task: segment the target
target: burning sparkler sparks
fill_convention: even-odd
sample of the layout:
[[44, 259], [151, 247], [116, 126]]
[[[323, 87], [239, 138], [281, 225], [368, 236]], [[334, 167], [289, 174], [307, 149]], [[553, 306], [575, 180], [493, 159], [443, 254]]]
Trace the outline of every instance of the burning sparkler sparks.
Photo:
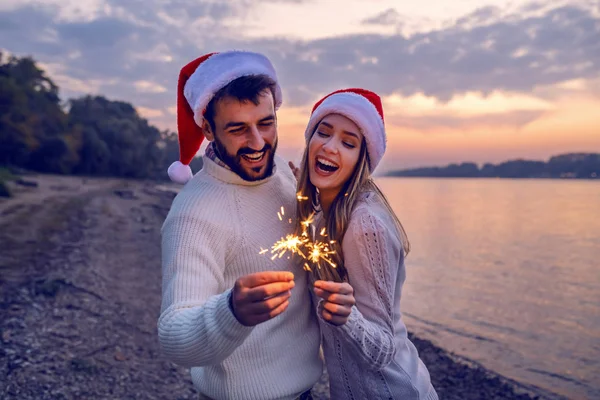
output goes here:
[[297, 195], [297, 200], [300, 201], [304, 201], [310, 199], [306, 196], [303, 196], [301, 192], [298, 192]]
[[311, 213], [307, 219], [301, 222], [302, 227], [303, 226], [305, 232], [308, 229], [314, 221], [314, 213], [315, 212]]
[[[314, 239], [315, 233], [315, 228], [313, 225], [315, 213], [313, 213], [301, 223], [303, 233], [299, 236], [295, 234], [289, 234], [273, 244], [270, 250], [261, 248], [259, 254], [265, 254], [270, 251], [272, 260], [283, 257], [288, 252], [292, 255], [297, 254], [308, 262], [304, 262], [304, 270], [315, 273], [319, 279], [335, 280], [339, 280], [339, 275], [333, 271], [321, 271], [323, 262], [327, 264], [334, 270], [337, 266], [331, 258], [337, 253], [329, 247], [336, 241], [332, 239], [328, 242], [321, 241]], [[277, 214], [279, 219], [282, 220], [285, 213], [284, 206]], [[320, 231], [320, 236], [327, 237], [326, 229], [324, 227]], [[309, 235], [309, 227], [313, 233]], [[291, 217], [287, 222], [292, 223]], [[297, 198], [300, 200], [300, 193]], [[313, 264], [313, 269], [309, 264]]]
[[317, 242], [311, 242], [306, 245], [310, 250], [308, 259], [315, 264], [319, 264], [320, 261], [325, 261], [334, 268], [336, 268], [336, 265], [330, 258], [331, 255], [335, 254], [335, 251], [329, 249], [328, 245], [323, 242], [315, 241]]

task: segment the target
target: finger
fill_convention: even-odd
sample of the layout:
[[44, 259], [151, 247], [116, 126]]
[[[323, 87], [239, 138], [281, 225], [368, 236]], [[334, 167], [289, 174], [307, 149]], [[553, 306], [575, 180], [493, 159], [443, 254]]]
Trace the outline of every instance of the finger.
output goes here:
[[333, 315], [326, 310], [322, 310], [322, 315], [323, 319], [332, 324], [338, 326], [345, 324], [347, 322], [347, 318]]
[[338, 282], [318, 280], [314, 284], [315, 287], [334, 293], [345, 294], [352, 294], [354, 291], [351, 285], [346, 282]]
[[289, 304], [289, 301], [285, 301], [276, 308], [268, 312], [263, 314], [259, 314], [256, 319], [261, 322], [264, 322], [273, 318], [284, 312], [287, 308]]
[[340, 305], [328, 302], [324, 302], [323, 307], [323, 308], [329, 312], [334, 315], [345, 317], [349, 316], [351, 312], [351, 307], [344, 306], [340, 306]]
[[313, 290], [316, 295], [321, 298], [328, 301], [336, 304], [348, 306], [352, 306], [356, 304], [355, 298], [352, 294], [344, 295], [329, 292], [318, 288], [314, 288]]
[[248, 275], [242, 278], [242, 282], [245, 287], [251, 288], [271, 283], [278, 282], [286, 282], [293, 281], [294, 277], [293, 273], [286, 271], [264, 271]]
[[312, 290], [314, 294], [323, 299], [325, 299], [325, 298], [329, 292], [323, 291], [323, 290], [316, 287], [313, 287]]
[[295, 285], [294, 280], [289, 282], [281, 282], [271, 283], [245, 290], [242, 296], [244, 302], [259, 302], [271, 297], [276, 296], [280, 294], [291, 290]]
[[289, 161], [288, 164], [291, 170], [295, 172], [296, 170], [297, 169], [292, 161]]
[[313, 291], [315, 294], [316, 295], [324, 300], [328, 300], [333, 294], [333, 293], [320, 289], [315, 287], [314, 289], [313, 287]]
[[267, 313], [275, 309], [290, 298], [291, 292], [288, 291], [263, 301], [249, 304], [243, 308], [243, 312], [250, 314], [262, 314]]

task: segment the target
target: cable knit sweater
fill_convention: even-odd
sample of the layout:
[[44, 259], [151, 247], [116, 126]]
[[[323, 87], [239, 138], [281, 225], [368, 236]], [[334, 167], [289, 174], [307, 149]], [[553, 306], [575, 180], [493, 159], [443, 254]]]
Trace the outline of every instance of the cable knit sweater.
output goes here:
[[[204, 156], [204, 168], [189, 181], [175, 199], [162, 228], [163, 297], [161, 314], [158, 323], [159, 340], [166, 356], [178, 364], [191, 368], [192, 381], [200, 393], [213, 399], [292, 399], [312, 387], [322, 374], [322, 363], [319, 357], [320, 333], [307, 285], [307, 278], [301, 266], [283, 257], [272, 260], [268, 254], [258, 255], [261, 248], [267, 248], [294, 229], [287, 219], [295, 216], [295, 179], [281, 158], [276, 158], [276, 167], [273, 175], [261, 181], [249, 182]], [[243, 326], [237, 320], [228, 306], [228, 297], [237, 277], [266, 270], [286, 270], [295, 273], [295, 283], [288, 309], [277, 317], [254, 327]], [[283, 205], [286, 219], [280, 221], [277, 215]]]
[[369, 193], [361, 197], [351, 216], [348, 228], [342, 242], [342, 249], [350, 283], [354, 287], [356, 303], [346, 324], [339, 326], [332, 325], [320, 318], [323, 337], [323, 346], [327, 368], [330, 378], [331, 399], [366, 399], [437, 400], [437, 395], [430, 382], [429, 373], [419, 357], [416, 349], [407, 337], [407, 330], [401, 318], [400, 303], [402, 288], [406, 275], [402, 246], [392, 218], [385, 207], [374, 193]]

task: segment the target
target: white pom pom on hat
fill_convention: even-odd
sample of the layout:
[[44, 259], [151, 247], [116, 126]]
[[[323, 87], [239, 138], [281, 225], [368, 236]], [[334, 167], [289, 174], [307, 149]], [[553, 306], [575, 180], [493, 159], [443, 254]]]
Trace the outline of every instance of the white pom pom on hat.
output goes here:
[[348, 118], [358, 125], [365, 139], [369, 157], [371, 173], [374, 171], [385, 153], [387, 140], [384, 123], [384, 117], [382, 103], [380, 97], [375, 93], [368, 90], [357, 88], [350, 88], [332, 92], [317, 102], [314, 106], [305, 133], [305, 137], [308, 142], [317, 126], [324, 117], [330, 114], [340, 114]]
[[168, 169], [168, 175], [172, 181], [176, 183], [183, 184], [187, 183], [193, 176], [192, 170], [189, 165], [185, 165], [179, 161], [176, 161], [170, 165]]
[[184, 184], [193, 177], [189, 164], [197, 153], [204, 138], [202, 127], [204, 111], [217, 92], [233, 81], [243, 76], [258, 75], [266, 75], [276, 83], [274, 97], [276, 111], [282, 105], [282, 93], [274, 67], [267, 57], [258, 53], [243, 51], [228, 51], [219, 53], [210, 53], [202, 56], [185, 65], [180, 71], [177, 90], [177, 122], [180, 156], [180, 160], [173, 163], [168, 169], [168, 175], [173, 182]]

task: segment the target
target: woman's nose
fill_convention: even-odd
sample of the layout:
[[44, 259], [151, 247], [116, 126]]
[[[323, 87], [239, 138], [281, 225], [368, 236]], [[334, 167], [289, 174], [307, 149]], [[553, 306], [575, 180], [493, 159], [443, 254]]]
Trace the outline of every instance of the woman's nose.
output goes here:
[[334, 154], [338, 152], [337, 146], [334, 139], [332, 138], [328, 138], [330, 139], [326, 142], [324, 144], [322, 147], [324, 151]]

